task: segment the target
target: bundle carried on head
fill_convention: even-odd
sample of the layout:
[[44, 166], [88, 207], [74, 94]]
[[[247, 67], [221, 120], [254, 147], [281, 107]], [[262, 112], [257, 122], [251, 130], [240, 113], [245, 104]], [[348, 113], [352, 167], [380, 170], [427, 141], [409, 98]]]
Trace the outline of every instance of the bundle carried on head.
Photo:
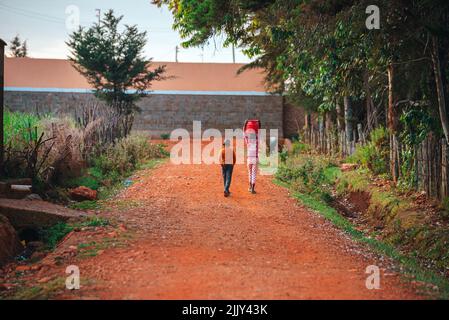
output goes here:
[[244, 130], [245, 134], [248, 134], [253, 133], [257, 135], [259, 131], [260, 127], [260, 120], [254, 119], [252, 120], [247, 120], [245, 124]]

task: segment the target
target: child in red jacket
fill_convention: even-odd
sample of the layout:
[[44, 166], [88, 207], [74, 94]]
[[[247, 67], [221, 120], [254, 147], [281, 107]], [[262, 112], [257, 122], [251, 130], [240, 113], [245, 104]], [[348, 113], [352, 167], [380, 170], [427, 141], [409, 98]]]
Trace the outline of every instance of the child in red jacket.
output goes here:
[[234, 149], [233, 149], [229, 140], [226, 140], [223, 144], [220, 155], [220, 163], [222, 168], [222, 172], [224, 183], [224, 196], [227, 197], [231, 194], [229, 190], [231, 183], [233, 170], [236, 160], [236, 155]]

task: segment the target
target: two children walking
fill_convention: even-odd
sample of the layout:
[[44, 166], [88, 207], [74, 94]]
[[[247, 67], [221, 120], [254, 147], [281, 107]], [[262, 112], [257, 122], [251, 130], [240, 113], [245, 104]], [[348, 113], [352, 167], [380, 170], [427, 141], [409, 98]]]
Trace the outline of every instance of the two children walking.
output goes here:
[[[248, 191], [255, 195], [255, 187], [258, 164], [258, 152], [259, 148], [258, 133], [261, 124], [259, 120], [246, 120], [243, 130], [244, 134], [244, 140], [247, 147], [247, 163], [249, 186]], [[235, 152], [231, 146], [231, 142], [227, 140], [223, 143], [223, 147], [221, 151], [220, 159], [222, 168], [222, 172], [224, 184], [224, 196], [228, 197], [230, 194], [229, 188], [231, 183], [233, 170], [236, 160]]]

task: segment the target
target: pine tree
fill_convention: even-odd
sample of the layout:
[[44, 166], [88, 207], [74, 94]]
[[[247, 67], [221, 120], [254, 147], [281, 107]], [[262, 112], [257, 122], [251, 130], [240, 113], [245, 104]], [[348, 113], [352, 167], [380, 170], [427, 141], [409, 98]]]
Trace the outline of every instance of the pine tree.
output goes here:
[[10, 45], [10, 52], [12, 57], [27, 57], [27, 51], [28, 53], [27, 44], [25, 40], [22, 44], [19, 35], [17, 35], [11, 40]]
[[[136, 103], [150, 89], [152, 82], [164, 79], [165, 66], [159, 66], [151, 70], [152, 59], [144, 57], [144, 48], [147, 42], [146, 32], [139, 32], [136, 26], [126, 26], [122, 32], [119, 27], [123, 16], [115, 16], [113, 10], [108, 10], [100, 22], [86, 29], [82, 28], [72, 33], [67, 44], [72, 52], [69, 58], [76, 70], [80, 72], [95, 89], [96, 96], [103, 100], [121, 116], [132, 118], [134, 113], [139, 110]], [[126, 131], [131, 128], [127, 127]]]

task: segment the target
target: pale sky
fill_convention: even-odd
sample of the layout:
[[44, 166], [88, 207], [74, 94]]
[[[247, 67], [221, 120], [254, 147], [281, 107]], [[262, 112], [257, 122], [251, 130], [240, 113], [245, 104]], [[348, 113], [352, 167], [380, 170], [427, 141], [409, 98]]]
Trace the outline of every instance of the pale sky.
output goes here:
[[[79, 10], [79, 21], [81, 26], [90, 26], [93, 22], [98, 20], [96, 9], [101, 9], [102, 13], [112, 8], [117, 15], [124, 15], [123, 24], [137, 25], [140, 31], [147, 31], [148, 43], [144, 53], [149, 57], [153, 57], [155, 61], [175, 61], [175, 47], [182, 42], [177, 32], [172, 30], [172, 24], [173, 20], [171, 14], [166, 7], [159, 8], [151, 4], [151, 0], [0, 0], [0, 38], [9, 44], [10, 40], [18, 33], [20, 38], [27, 41], [29, 56], [33, 58], [54, 58], [65, 59], [69, 53], [65, 42], [72, 31], [67, 28], [67, 20], [70, 26], [71, 9]], [[181, 48], [178, 57], [179, 62], [232, 62], [232, 48], [223, 48], [221, 38], [217, 38], [204, 48], [185, 49]], [[250, 61], [236, 48], [236, 63], [245, 63]], [[8, 48], [5, 49], [8, 55]]]

